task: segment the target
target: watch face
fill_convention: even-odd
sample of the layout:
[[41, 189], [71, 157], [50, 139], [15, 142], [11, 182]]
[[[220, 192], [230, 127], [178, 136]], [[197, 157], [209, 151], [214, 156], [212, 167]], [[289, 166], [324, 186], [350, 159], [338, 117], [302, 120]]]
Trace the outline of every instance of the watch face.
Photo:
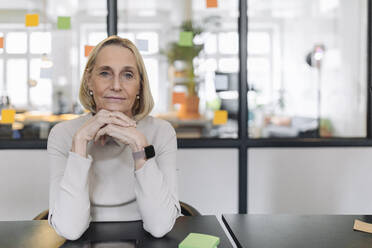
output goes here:
[[153, 146], [151, 145], [147, 146], [144, 148], [144, 150], [146, 155], [146, 159], [147, 159], [151, 158], [155, 156], [155, 151]]

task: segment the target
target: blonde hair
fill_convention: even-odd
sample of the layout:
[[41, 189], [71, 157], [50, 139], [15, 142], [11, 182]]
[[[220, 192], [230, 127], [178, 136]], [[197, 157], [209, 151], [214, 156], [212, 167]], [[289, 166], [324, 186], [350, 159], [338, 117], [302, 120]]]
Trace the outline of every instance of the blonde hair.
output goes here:
[[138, 71], [140, 76], [140, 86], [139, 99], [135, 101], [135, 102], [132, 108], [132, 113], [135, 120], [140, 120], [147, 116], [151, 111], [154, 105], [153, 98], [150, 89], [149, 82], [143, 59], [135, 45], [129, 40], [118, 36], [110, 36], [102, 41], [90, 52], [87, 63], [85, 67], [83, 75], [81, 81], [79, 93], [79, 98], [82, 105], [88, 110], [94, 113], [96, 112], [96, 105], [93, 97], [89, 94], [88, 81], [90, 78], [91, 74], [96, 62], [97, 57], [100, 51], [105, 47], [110, 45], [114, 45], [121, 46], [128, 49], [132, 52], [135, 57]]

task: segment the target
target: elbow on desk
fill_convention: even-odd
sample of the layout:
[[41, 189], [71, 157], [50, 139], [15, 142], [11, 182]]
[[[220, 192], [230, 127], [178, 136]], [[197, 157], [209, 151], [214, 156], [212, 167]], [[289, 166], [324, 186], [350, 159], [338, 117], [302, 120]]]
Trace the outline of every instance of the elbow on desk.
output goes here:
[[74, 224], [63, 222], [57, 224], [53, 221], [51, 221], [52, 226], [58, 235], [68, 240], [76, 240], [80, 238], [87, 229], [89, 226], [89, 224], [84, 226], [83, 225], [79, 225], [75, 223]]
[[158, 221], [149, 225], [149, 224], [144, 222], [143, 225], [144, 230], [145, 230], [150, 233], [153, 237], [157, 238], [161, 238], [171, 231], [175, 223], [176, 219], [175, 217], [174, 219], [170, 219], [166, 221], [162, 221], [158, 219]]
[[164, 237], [167, 233], [171, 231], [172, 228], [165, 228], [160, 225], [155, 226], [150, 228], [147, 228], [144, 224], [144, 229], [148, 232], [154, 237], [156, 238], [160, 238]]

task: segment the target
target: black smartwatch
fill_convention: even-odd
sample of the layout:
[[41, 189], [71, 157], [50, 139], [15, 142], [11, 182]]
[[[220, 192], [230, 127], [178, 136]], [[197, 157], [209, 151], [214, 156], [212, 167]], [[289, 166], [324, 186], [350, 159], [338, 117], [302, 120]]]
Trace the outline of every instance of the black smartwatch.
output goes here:
[[155, 150], [152, 144], [148, 146], [144, 147], [144, 149], [140, 151], [134, 152], [132, 153], [133, 155], [134, 160], [143, 159], [147, 160], [154, 157], [155, 155]]

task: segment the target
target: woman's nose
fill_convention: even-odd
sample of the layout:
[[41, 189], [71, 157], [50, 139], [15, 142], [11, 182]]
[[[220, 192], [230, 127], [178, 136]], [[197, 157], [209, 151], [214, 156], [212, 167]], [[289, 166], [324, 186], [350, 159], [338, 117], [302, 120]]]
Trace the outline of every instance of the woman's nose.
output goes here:
[[120, 91], [121, 89], [121, 85], [119, 77], [114, 77], [113, 81], [112, 79], [112, 83], [111, 87], [112, 85], [112, 90], [116, 91]]

